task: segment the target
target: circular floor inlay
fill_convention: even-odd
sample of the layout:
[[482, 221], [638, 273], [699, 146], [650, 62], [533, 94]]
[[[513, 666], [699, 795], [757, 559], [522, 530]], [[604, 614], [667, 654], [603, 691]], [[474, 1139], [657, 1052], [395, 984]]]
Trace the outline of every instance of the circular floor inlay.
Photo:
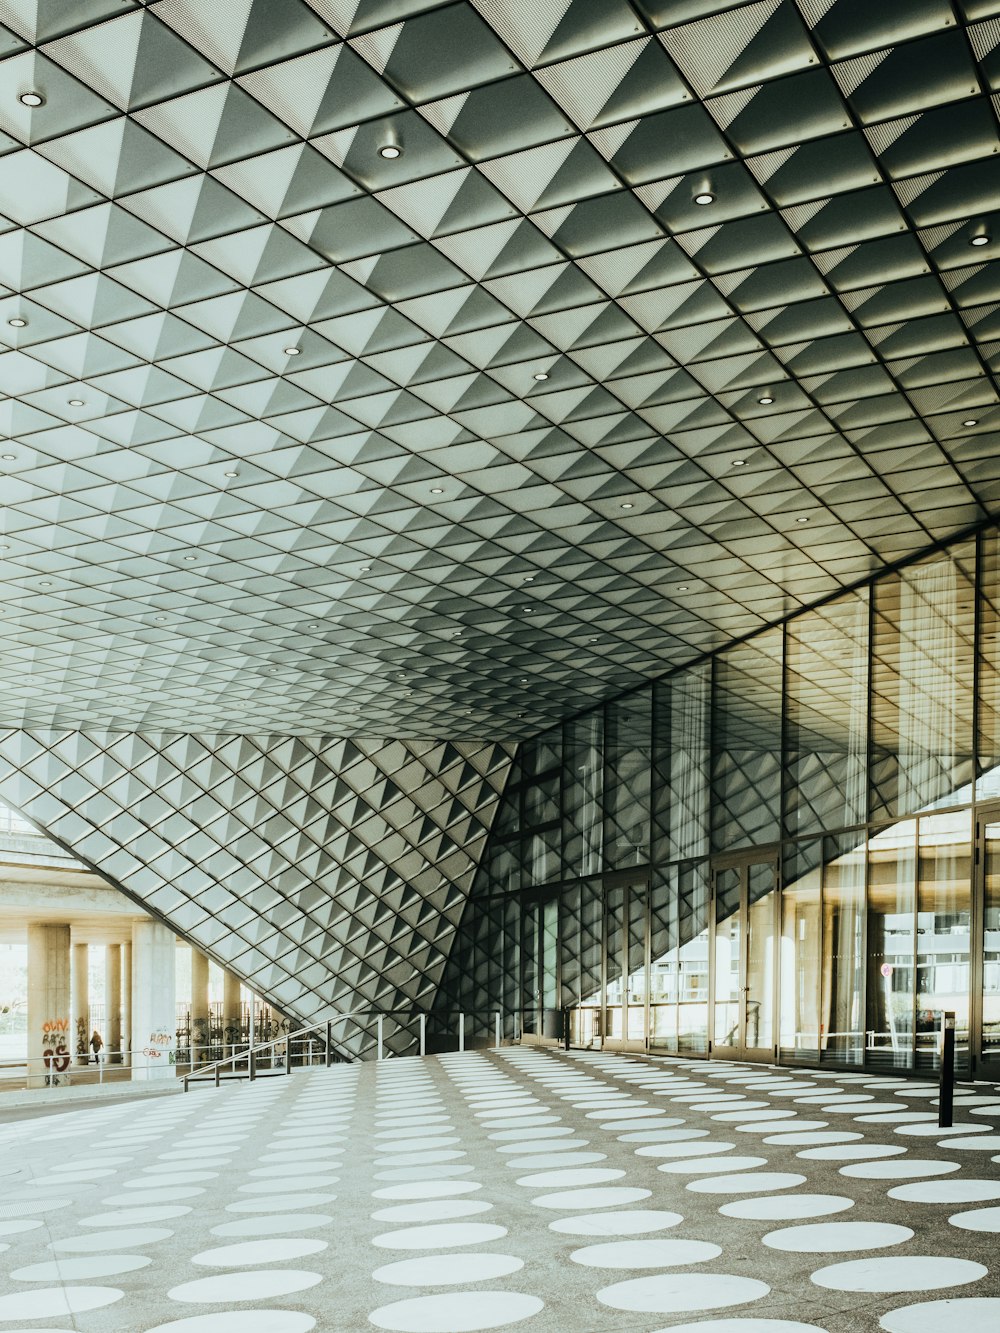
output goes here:
[[571, 1261], [587, 1267], [618, 1269], [658, 1269], [673, 1266], [686, 1266], [714, 1259], [723, 1252], [720, 1246], [711, 1243], [684, 1239], [647, 1239], [643, 1240], [626, 1240], [589, 1246], [573, 1251], [570, 1255]]
[[678, 1313], [719, 1308], [760, 1299], [769, 1293], [770, 1287], [762, 1281], [729, 1274], [694, 1274], [678, 1273], [650, 1276], [618, 1283], [600, 1290], [595, 1294], [600, 1302], [615, 1309], [655, 1313]]
[[116, 1251], [129, 1247], [134, 1248], [158, 1242], [173, 1236], [173, 1231], [165, 1228], [132, 1228], [87, 1235], [76, 1236], [50, 1242], [48, 1248], [56, 1252], [79, 1253], [88, 1253], [106, 1250]]
[[718, 1212], [730, 1217], [753, 1220], [788, 1220], [824, 1216], [843, 1211], [854, 1206], [854, 1201], [844, 1195], [804, 1194], [770, 1196], [735, 1201], [721, 1206]]
[[278, 1270], [247, 1270], [198, 1279], [170, 1288], [167, 1293], [168, 1298], [179, 1302], [207, 1304], [264, 1300], [308, 1289], [322, 1281], [320, 1274], [306, 1271], [282, 1269]]
[[544, 1308], [544, 1302], [536, 1297], [507, 1291], [477, 1291], [439, 1294], [400, 1301], [377, 1309], [369, 1315], [370, 1322], [378, 1328], [405, 1333], [425, 1333], [429, 1330], [446, 1330], [450, 1333], [473, 1333], [477, 1330], [493, 1329], [532, 1317]]
[[1000, 1180], [974, 1179], [970, 1180], [954, 1179], [921, 1181], [913, 1184], [894, 1187], [887, 1192], [889, 1197], [910, 1202], [933, 1203], [958, 1203], [986, 1201], [1000, 1198]]
[[751, 1171], [745, 1174], [713, 1176], [689, 1182], [685, 1188], [691, 1191], [702, 1193], [733, 1194], [776, 1191], [793, 1188], [806, 1182], [806, 1177], [797, 1173]]
[[904, 1146], [890, 1144], [849, 1144], [826, 1146], [806, 1149], [796, 1155], [805, 1160], [835, 1161], [875, 1159], [900, 1156], [908, 1151]]
[[146, 1333], [308, 1333], [317, 1326], [315, 1319], [301, 1312], [278, 1310], [249, 1311], [243, 1310], [193, 1316], [158, 1325]]
[[458, 1263], [454, 1254], [424, 1256], [418, 1259], [404, 1260], [378, 1268], [372, 1274], [373, 1279], [391, 1285], [419, 1287], [426, 1286], [444, 1286], [493, 1280], [507, 1276], [523, 1268], [523, 1260], [511, 1256], [495, 1254], [482, 1254], [464, 1255]]
[[863, 1179], [893, 1179], [935, 1177], [950, 1174], [961, 1169], [959, 1163], [945, 1161], [902, 1158], [857, 1163], [839, 1168], [840, 1174], [849, 1177]]
[[429, 1225], [384, 1233], [373, 1238], [371, 1243], [382, 1248], [399, 1249], [437, 1249], [467, 1246], [495, 1240], [507, 1235], [507, 1228], [493, 1224], [479, 1223]]
[[534, 1206], [555, 1210], [590, 1209], [605, 1207], [616, 1207], [639, 1201], [650, 1197], [651, 1191], [647, 1189], [623, 1187], [605, 1187], [603, 1188], [584, 1188], [557, 1192], [539, 1196], [531, 1200]]
[[549, 1223], [549, 1229], [557, 1232], [578, 1235], [605, 1236], [629, 1236], [664, 1230], [677, 1225], [684, 1220], [680, 1213], [650, 1209], [587, 1214], [558, 1219]]
[[732, 1151], [736, 1144], [724, 1141], [691, 1141], [677, 1143], [646, 1145], [635, 1150], [637, 1156], [669, 1159], [694, 1158], [702, 1158]]
[[96, 1286], [76, 1286], [23, 1291], [0, 1297], [0, 1321], [23, 1320], [33, 1320], [51, 1316], [71, 1315], [105, 1307], [123, 1298], [124, 1292], [115, 1288]]
[[58, 1283], [83, 1279], [99, 1279], [135, 1271], [149, 1265], [152, 1261], [146, 1256], [123, 1254], [112, 1254], [79, 1258], [70, 1258], [38, 1263], [17, 1269], [8, 1275], [16, 1281]]
[[1000, 1232], [1000, 1208], [995, 1207], [967, 1211], [953, 1215], [948, 1220], [952, 1225], [964, 1230], [996, 1233]]
[[267, 1240], [249, 1241], [202, 1251], [192, 1257], [191, 1262], [197, 1265], [214, 1268], [225, 1268], [285, 1262], [320, 1252], [327, 1248], [328, 1242], [322, 1240], [306, 1238], [281, 1238], [273, 1237]]
[[440, 1198], [468, 1193], [482, 1188], [481, 1184], [469, 1181], [443, 1180], [431, 1180], [386, 1186], [373, 1192], [373, 1197], [381, 1199], [410, 1200]]
[[672, 1325], [669, 1329], [659, 1330], [658, 1333], [826, 1333], [817, 1325], [798, 1322], [800, 1321], [745, 1318], [737, 1318], [703, 1321], [681, 1325]]
[[329, 1215], [317, 1214], [291, 1214], [287, 1215], [245, 1218], [238, 1221], [221, 1224], [211, 1228], [211, 1234], [223, 1237], [244, 1237], [281, 1235], [312, 1230], [329, 1225], [333, 1220]]
[[625, 1175], [625, 1170], [610, 1168], [582, 1168], [540, 1172], [518, 1178], [516, 1184], [526, 1188], [553, 1188], [575, 1186], [592, 1186], [619, 1179]]
[[767, 1164], [767, 1159], [753, 1156], [724, 1156], [681, 1160], [660, 1163], [657, 1168], [661, 1172], [681, 1175], [688, 1174], [695, 1175], [750, 1170]]
[[890, 1333], [939, 1333], [946, 1328], [961, 1328], [964, 1333], [995, 1333], [1000, 1326], [1000, 1297], [970, 1297], [939, 1300], [901, 1307], [886, 1313], [880, 1320], [880, 1327]]
[[885, 1223], [853, 1221], [849, 1222], [818, 1223], [786, 1228], [768, 1233], [762, 1238], [763, 1244], [773, 1249], [797, 1253], [836, 1253], [860, 1250], [873, 1250], [904, 1243], [913, 1237], [913, 1231], [905, 1226]]
[[163, 1205], [119, 1210], [90, 1216], [79, 1220], [79, 1225], [97, 1227], [127, 1227], [136, 1224], [168, 1220], [189, 1214], [193, 1209], [186, 1205]]
[[875, 1293], [886, 1293], [930, 1290], [970, 1283], [986, 1275], [988, 1270], [985, 1266], [965, 1259], [939, 1256], [894, 1256], [890, 1257], [871, 1257], [828, 1266], [813, 1273], [810, 1280], [815, 1284], [832, 1290]]
[[432, 1222], [476, 1215], [491, 1210], [493, 1206], [490, 1202], [469, 1200], [432, 1200], [394, 1206], [378, 1210], [371, 1214], [372, 1220], [400, 1223]]

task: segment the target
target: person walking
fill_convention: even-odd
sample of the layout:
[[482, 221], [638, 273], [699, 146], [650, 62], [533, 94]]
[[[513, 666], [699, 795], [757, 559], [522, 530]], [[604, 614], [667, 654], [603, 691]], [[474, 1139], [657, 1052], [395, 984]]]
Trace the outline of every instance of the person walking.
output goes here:
[[92, 1049], [95, 1063], [100, 1064], [101, 1060], [100, 1052], [104, 1044], [101, 1035], [95, 1027], [90, 1038], [90, 1045]]

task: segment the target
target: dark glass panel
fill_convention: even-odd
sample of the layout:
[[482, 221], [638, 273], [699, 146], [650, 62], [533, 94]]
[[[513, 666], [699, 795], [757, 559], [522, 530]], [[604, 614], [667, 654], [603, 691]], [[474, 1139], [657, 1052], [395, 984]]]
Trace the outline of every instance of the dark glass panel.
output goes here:
[[758, 846], [779, 841], [781, 760], [782, 631], [769, 631], [718, 655], [715, 662], [712, 775], [712, 842], [716, 851], [739, 846]]
[[605, 829], [605, 856], [607, 868], [616, 869], [647, 863], [649, 859], [652, 731], [652, 693], [647, 689], [609, 705], [606, 712], [604, 801]]

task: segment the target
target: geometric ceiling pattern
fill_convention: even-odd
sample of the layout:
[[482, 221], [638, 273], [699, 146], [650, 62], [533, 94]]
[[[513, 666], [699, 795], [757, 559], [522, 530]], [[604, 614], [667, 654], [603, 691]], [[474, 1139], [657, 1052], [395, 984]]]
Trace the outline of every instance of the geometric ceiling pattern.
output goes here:
[[0, 0], [0, 645], [0, 722], [10, 726], [395, 736], [520, 735], [796, 610], [1000, 508], [1000, 151], [1000, 0], [547, 0], [148, 0]]
[[[511, 761], [511, 749], [501, 744], [343, 740], [325, 737], [219, 736], [8, 731], [0, 734], [0, 797], [57, 842], [284, 1012], [306, 1022], [356, 1010], [431, 1008]], [[338, 1033], [349, 1049], [370, 1045], [371, 1032]]]

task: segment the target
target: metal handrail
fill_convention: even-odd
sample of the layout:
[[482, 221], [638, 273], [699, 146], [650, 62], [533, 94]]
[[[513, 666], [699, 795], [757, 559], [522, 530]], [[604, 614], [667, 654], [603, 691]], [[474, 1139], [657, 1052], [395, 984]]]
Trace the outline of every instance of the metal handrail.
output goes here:
[[[443, 1017], [441, 1011], [415, 1011], [411, 1009], [391, 1010], [364, 1009], [339, 1013], [310, 1025], [290, 1031], [266, 1042], [237, 1051], [222, 1059], [190, 1070], [182, 1079], [184, 1092], [188, 1091], [190, 1082], [204, 1082], [214, 1079], [215, 1087], [220, 1085], [223, 1069], [230, 1065], [236, 1073], [236, 1061], [246, 1061], [249, 1080], [257, 1078], [257, 1067], [261, 1054], [270, 1050], [273, 1058], [278, 1053], [273, 1049], [279, 1046], [285, 1047], [283, 1073], [292, 1073], [291, 1043], [321, 1032], [325, 1038], [325, 1063], [328, 1068], [333, 1062], [334, 1052], [333, 1025], [344, 1021], [364, 1019], [375, 1020], [377, 1029], [377, 1059], [382, 1061], [384, 1052], [383, 1018], [400, 1016], [419, 1020], [419, 1055], [426, 1054], [426, 1026], [428, 1017]], [[502, 1012], [490, 1011], [445, 1011], [458, 1016], [458, 1050], [465, 1051], [465, 1021], [467, 1012], [488, 1012], [494, 1015], [495, 1041], [500, 1046], [502, 1039]]]

